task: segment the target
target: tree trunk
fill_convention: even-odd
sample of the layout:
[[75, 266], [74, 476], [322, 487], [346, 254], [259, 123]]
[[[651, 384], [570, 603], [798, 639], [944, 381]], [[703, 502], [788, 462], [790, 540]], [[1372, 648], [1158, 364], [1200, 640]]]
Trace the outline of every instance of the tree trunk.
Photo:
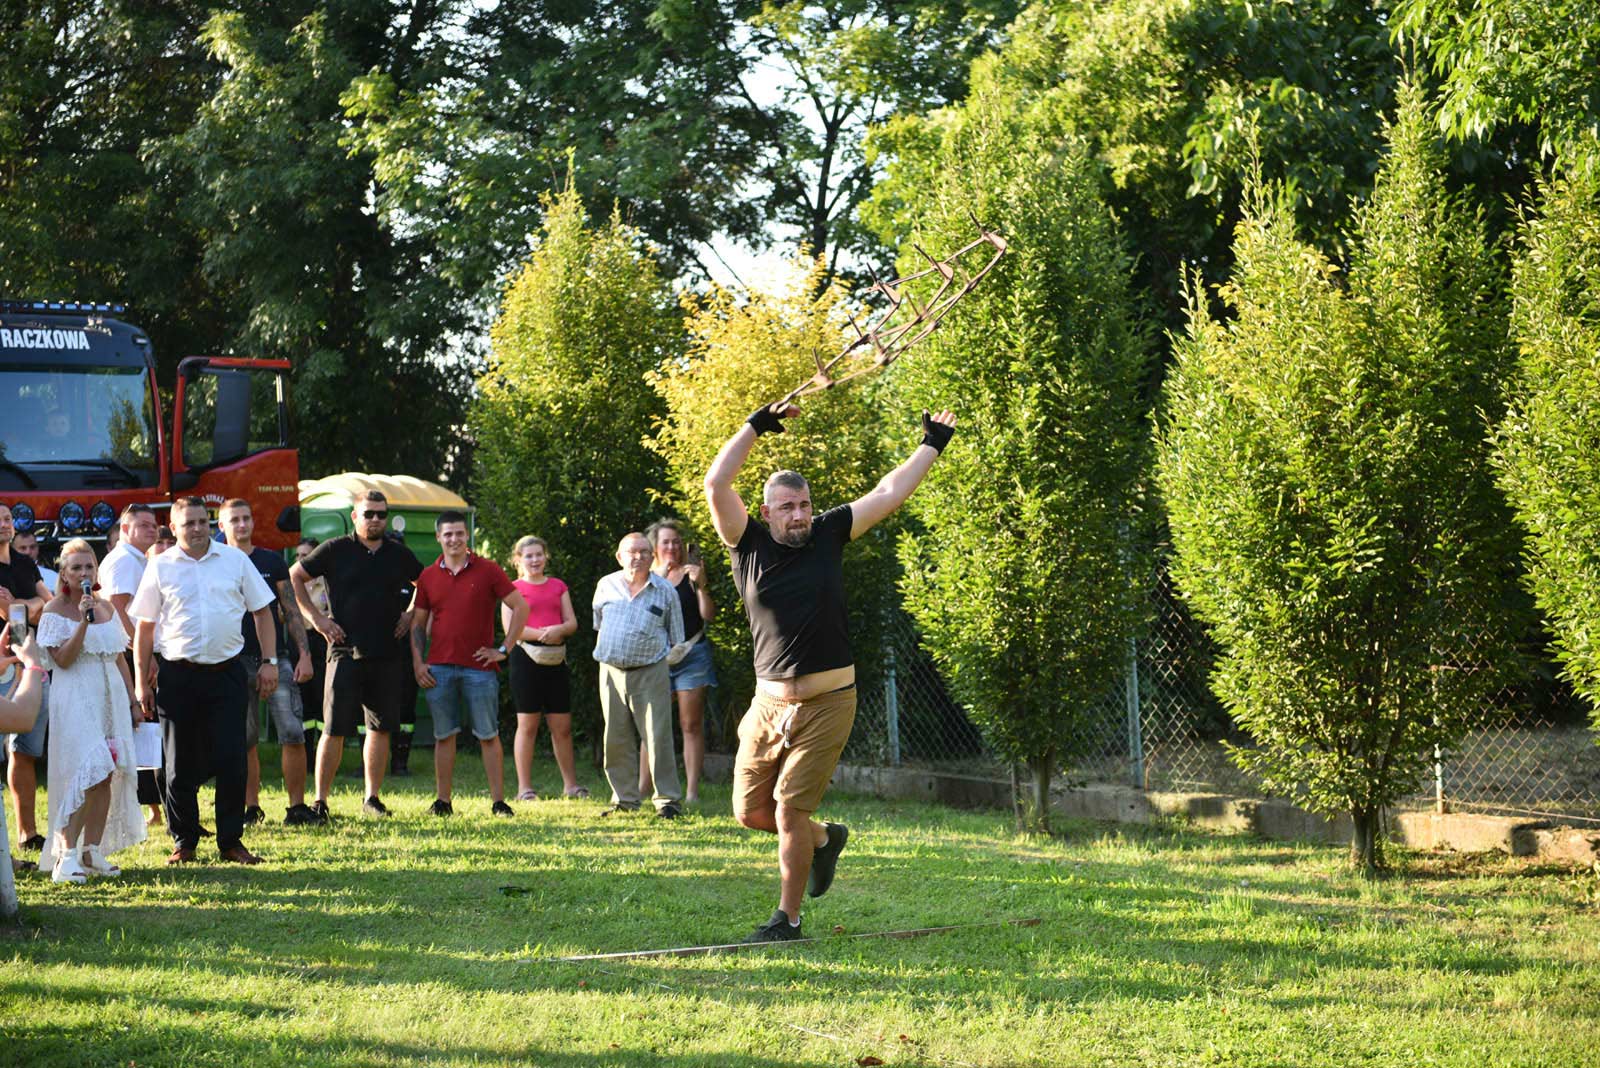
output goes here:
[[1054, 750], [1050, 749], [1029, 759], [1028, 764], [1033, 789], [1027, 799], [1026, 828], [1031, 832], [1049, 833], [1050, 786], [1053, 768]]
[[1353, 831], [1350, 854], [1350, 864], [1367, 880], [1375, 879], [1385, 867], [1383, 852], [1382, 823], [1382, 809], [1378, 808], [1352, 809]]
[[1026, 829], [1025, 816], [1025, 803], [1022, 795], [1019, 771], [1019, 764], [1013, 760], [1010, 765], [1011, 791], [1013, 812], [1016, 831], [1021, 832]]

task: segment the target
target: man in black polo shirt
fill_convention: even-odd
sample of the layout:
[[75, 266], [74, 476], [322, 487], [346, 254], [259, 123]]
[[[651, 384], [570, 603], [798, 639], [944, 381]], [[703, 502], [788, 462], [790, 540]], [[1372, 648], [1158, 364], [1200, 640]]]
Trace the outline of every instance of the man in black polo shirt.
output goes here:
[[[42, 850], [45, 838], [37, 832], [35, 816], [38, 783], [36, 761], [44, 757], [48, 714], [48, 681], [43, 684], [41, 703], [32, 729], [11, 735], [8, 774], [8, 783], [18, 828], [17, 841], [22, 848], [34, 851]], [[13, 603], [26, 604], [30, 633], [51, 595], [34, 560], [12, 547], [15, 534], [11, 511], [8, 505], [0, 504], [0, 626], [7, 620]]]
[[898, 509], [921, 482], [954, 432], [954, 414], [922, 415], [924, 438], [913, 454], [860, 499], [813, 518], [809, 484], [796, 471], [778, 471], [766, 480], [760, 521], [749, 515], [733, 484], [761, 433], [782, 433], [782, 419], [799, 413], [793, 405], [781, 411], [759, 408], [721, 449], [703, 481], [714, 525], [730, 552], [736, 584], [746, 609], [753, 640], [757, 692], [740, 725], [733, 794], [735, 817], [745, 826], [778, 834], [781, 902], [777, 911], [746, 940], [754, 943], [799, 939], [802, 892], [818, 897], [828, 889], [849, 831], [844, 825], [813, 819], [853, 725], [856, 704], [854, 663], [849, 643], [842, 569], [842, 548]]
[[[380, 817], [389, 814], [379, 795], [390, 756], [390, 734], [397, 729], [401, 712], [403, 659], [410, 651], [403, 639], [410, 626], [410, 617], [399, 597], [400, 591], [414, 582], [422, 568], [417, 558], [403, 543], [384, 537], [389, 508], [383, 493], [371, 489], [356, 500], [352, 515], [354, 534], [326, 540], [292, 566], [290, 573], [298, 605], [328, 642], [324, 708], [325, 725], [317, 756], [314, 812], [326, 818], [328, 795], [342, 756], [345, 738], [355, 733], [363, 713], [367, 730], [364, 748], [365, 814]], [[312, 600], [307, 583], [317, 577], [325, 578], [331, 614], [323, 612]]]

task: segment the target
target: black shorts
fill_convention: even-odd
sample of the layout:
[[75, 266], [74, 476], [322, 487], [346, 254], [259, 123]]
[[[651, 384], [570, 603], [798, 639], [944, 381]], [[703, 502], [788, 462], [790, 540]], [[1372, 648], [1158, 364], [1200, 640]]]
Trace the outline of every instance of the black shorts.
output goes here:
[[326, 734], [339, 737], [354, 736], [363, 717], [368, 730], [392, 732], [398, 729], [404, 689], [402, 674], [411, 670], [411, 664], [403, 658], [358, 658], [339, 656], [330, 659], [327, 663], [323, 709]]
[[536, 664], [518, 644], [512, 648], [509, 659], [509, 677], [514, 709], [519, 714], [570, 714], [570, 677], [566, 663], [548, 666]]

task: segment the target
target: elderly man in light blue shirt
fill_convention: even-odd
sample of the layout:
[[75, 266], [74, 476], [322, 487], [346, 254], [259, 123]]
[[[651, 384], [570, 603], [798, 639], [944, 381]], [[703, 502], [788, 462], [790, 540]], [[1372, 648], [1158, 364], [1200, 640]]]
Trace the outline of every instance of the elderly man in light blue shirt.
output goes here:
[[673, 742], [669, 666], [686, 653], [680, 599], [670, 583], [650, 570], [654, 551], [642, 533], [633, 532], [621, 539], [617, 555], [621, 569], [600, 579], [593, 597], [593, 621], [597, 636], [593, 657], [600, 663], [599, 684], [604, 724], [604, 767], [612, 792], [612, 806], [605, 813], [636, 811], [641, 803], [638, 785], [639, 745], [642, 739], [654, 784], [653, 802], [660, 818], [675, 819], [681, 812], [681, 794]]

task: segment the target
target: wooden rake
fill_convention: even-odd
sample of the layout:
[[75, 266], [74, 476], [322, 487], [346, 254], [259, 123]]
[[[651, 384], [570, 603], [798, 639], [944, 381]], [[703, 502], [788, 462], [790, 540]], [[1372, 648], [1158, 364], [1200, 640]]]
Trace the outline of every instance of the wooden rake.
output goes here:
[[[795, 401], [886, 367], [936, 330], [944, 316], [996, 266], [1007, 250], [1006, 237], [984, 227], [968, 212], [980, 236], [939, 260], [914, 243], [913, 247], [930, 265], [922, 270], [885, 282], [872, 273], [873, 283], [865, 292], [868, 298], [882, 298], [882, 308], [864, 314], [864, 322], [848, 314], [855, 336], [838, 354], [826, 362], [816, 353], [816, 373], [769, 407], [780, 413]], [[973, 273], [961, 265], [962, 258], [985, 246], [992, 251], [986, 262]], [[923, 279], [938, 278], [937, 287], [928, 299], [919, 303], [914, 292]]]

